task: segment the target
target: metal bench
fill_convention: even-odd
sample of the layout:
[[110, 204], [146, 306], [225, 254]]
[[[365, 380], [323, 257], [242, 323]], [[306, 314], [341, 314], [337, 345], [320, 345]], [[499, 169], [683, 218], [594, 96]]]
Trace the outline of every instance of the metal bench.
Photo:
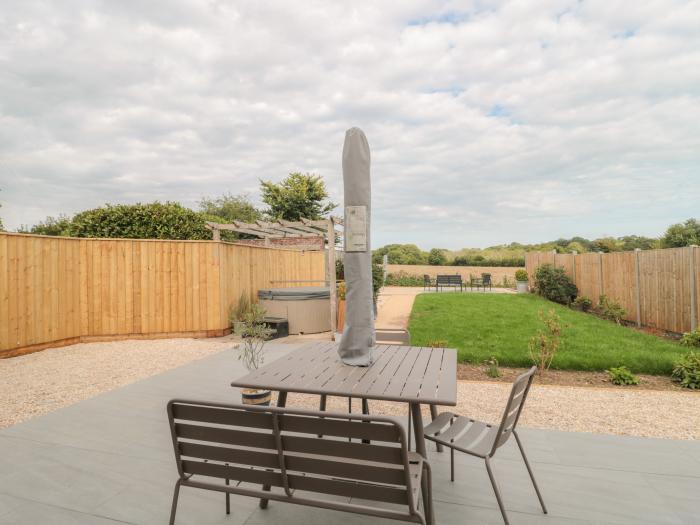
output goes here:
[[[266, 509], [268, 500], [272, 500], [430, 525], [433, 521], [430, 466], [420, 455], [408, 451], [405, 429], [395, 420], [387, 417], [354, 415], [280, 408], [222, 404], [185, 400], [171, 400], [167, 408], [179, 478], [175, 485], [169, 524], [174, 525], [180, 488], [184, 486], [225, 493], [226, 513], [230, 513], [230, 494], [261, 498], [260, 507]], [[371, 440], [371, 444], [348, 442], [348, 438]], [[348, 497], [348, 502], [326, 498], [327, 495]], [[356, 500], [368, 500], [364, 504]]]
[[459, 287], [461, 292], [463, 289], [463, 285], [462, 276], [458, 274], [453, 275], [437, 275], [435, 285], [436, 293], [440, 289], [444, 287], [452, 287], [456, 288]]

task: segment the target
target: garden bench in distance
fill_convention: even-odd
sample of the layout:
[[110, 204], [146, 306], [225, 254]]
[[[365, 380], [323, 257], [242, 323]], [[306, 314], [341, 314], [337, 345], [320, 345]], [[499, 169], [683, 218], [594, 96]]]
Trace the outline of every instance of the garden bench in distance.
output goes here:
[[[387, 417], [352, 415], [281, 408], [223, 404], [171, 399], [167, 408], [179, 478], [175, 486], [169, 525], [174, 525], [180, 488], [184, 486], [225, 493], [226, 513], [230, 514], [230, 494], [261, 498], [260, 507], [266, 508], [268, 500], [272, 500], [418, 523], [432, 525], [432, 503], [430, 466], [420, 454], [408, 452], [405, 430], [398, 421]], [[325, 495], [345, 496], [352, 499], [371, 500], [371, 504], [353, 503], [329, 499]], [[348, 438], [371, 440], [371, 444], [349, 442]], [[295, 490], [304, 491], [297, 497]]]
[[458, 274], [453, 275], [437, 275], [435, 283], [436, 293], [440, 289], [444, 287], [459, 287], [461, 292], [463, 289], [463, 285], [462, 276]]

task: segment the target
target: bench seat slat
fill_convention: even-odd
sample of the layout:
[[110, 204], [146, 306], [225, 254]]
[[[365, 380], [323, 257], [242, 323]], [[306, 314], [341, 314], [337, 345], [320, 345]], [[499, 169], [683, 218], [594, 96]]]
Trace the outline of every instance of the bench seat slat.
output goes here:
[[270, 449], [276, 449], [276, 443], [274, 437], [271, 432], [255, 432], [213, 427], [177, 423], [175, 426], [176, 434], [182, 438], [211, 442], [223, 443], [233, 445]]
[[279, 458], [276, 451], [265, 452], [238, 448], [231, 448], [186, 442], [180, 442], [178, 444], [181, 455], [187, 457], [247, 465], [260, 467], [275, 468], [279, 468]]
[[285, 431], [309, 434], [370, 440], [375, 441], [396, 443], [399, 439], [399, 427], [388, 423], [368, 424], [363, 422], [332, 419], [324, 419], [292, 415], [280, 415], [280, 430]]
[[278, 487], [282, 487], [282, 475], [278, 472], [259, 469], [230, 466], [212, 463], [207, 463], [198, 461], [182, 460], [182, 470], [187, 474], [200, 475], [212, 477], [274, 486]]

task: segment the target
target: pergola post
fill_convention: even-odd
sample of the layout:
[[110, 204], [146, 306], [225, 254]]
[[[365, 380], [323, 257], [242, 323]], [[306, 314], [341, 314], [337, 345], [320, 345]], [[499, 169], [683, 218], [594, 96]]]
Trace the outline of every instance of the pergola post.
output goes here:
[[328, 227], [326, 236], [328, 244], [328, 261], [329, 271], [328, 275], [329, 279], [330, 303], [331, 317], [331, 339], [335, 341], [335, 337], [337, 329], [337, 297], [336, 274], [335, 247], [335, 229], [333, 217], [332, 217], [328, 219]]

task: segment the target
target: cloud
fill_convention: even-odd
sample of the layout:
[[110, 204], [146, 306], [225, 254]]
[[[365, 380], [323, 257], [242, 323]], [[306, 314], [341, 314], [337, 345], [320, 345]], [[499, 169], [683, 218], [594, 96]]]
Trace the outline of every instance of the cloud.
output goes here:
[[690, 1], [648, 1], [630, 10], [625, 2], [553, 0], [526, 3], [488, 1], [375, 3], [186, 1], [136, 2], [0, 0], [0, 213], [7, 228], [107, 203], [175, 199], [193, 207], [201, 196], [225, 192], [257, 194], [259, 179], [279, 180], [294, 169], [322, 173], [336, 202], [343, 200], [340, 159], [344, 130], [356, 124], [365, 130], [372, 146], [374, 240], [378, 243], [411, 242], [424, 246], [458, 247], [544, 240], [560, 236], [640, 233], [656, 236], [669, 224], [697, 214], [700, 191], [700, 4]]

